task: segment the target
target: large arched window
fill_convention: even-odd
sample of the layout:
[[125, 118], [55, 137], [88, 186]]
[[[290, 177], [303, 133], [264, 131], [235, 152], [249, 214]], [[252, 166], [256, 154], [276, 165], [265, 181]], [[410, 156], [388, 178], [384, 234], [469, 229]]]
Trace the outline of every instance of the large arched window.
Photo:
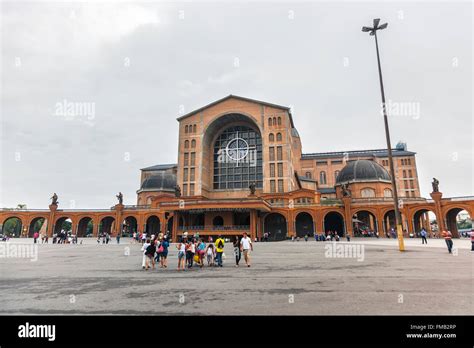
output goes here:
[[188, 133], [188, 125], [186, 125], [185, 128], [185, 133]]
[[361, 197], [364, 198], [372, 198], [376, 196], [375, 191], [373, 188], [365, 188], [361, 190]]
[[325, 171], [321, 171], [319, 177], [319, 184], [323, 185], [327, 184], [327, 180], [326, 173]]
[[214, 145], [214, 172], [213, 185], [214, 189], [248, 189], [251, 183], [255, 182], [257, 188], [262, 188], [263, 184], [262, 163], [262, 140], [259, 132], [248, 126], [231, 126], [223, 131], [216, 139]]
[[282, 134], [281, 133], [277, 133], [276, 138], [276, 139], [278, 142], [282, 141]]
[[272, 142], [274, 141], [274, 135], [275, 134], [271, 133], [269, 135], [269, 141]]
[[187, 149], [189, 148], [189, 140], [185, 140], [184, 144], [184, 148]]
[[392, 190], [388, 188], [384, 189], [384, 197], [392, 197]]
[[280, 124], [281, 126], [282, 122], [281, 117], [278, 117], [278, 122], [277, 120], [279, 126]]
[[193, 139], [191, 142], [191, 148], [195, 148], [196, 146], [196, 140]]
[[306, 172], [305, 175], [305, 177], [311, 179], [312, 177], [312, 176], [311, 172]]
[[268, 126], [272, 126], [272, 118], [268, 118]]

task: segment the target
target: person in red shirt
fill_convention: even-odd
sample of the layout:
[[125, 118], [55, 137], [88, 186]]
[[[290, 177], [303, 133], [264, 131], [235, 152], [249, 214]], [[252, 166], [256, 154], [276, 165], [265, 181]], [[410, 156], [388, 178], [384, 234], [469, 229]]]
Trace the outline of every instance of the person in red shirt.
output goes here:
[[452, 251], [453, 244], [452, 239], [452, 235], [450, 231], [444, 231], [443, 230], [442, 235], [444, 238], [448, 248], [448, 251], [451, 255]]

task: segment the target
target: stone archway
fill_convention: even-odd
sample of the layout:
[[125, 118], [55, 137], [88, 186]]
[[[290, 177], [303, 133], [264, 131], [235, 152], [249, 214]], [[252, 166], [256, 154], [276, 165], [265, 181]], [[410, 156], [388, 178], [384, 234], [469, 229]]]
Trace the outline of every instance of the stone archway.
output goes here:
[[147, 218], [146, 223], [146, 231], [145, 231], [148, 237], [152, 235], [153, 235], [157, 236], [161, 231], [161, 222], [158, 216], [154, 215], [152, 215]]
[[[454, 207], [449, 209], [445, 214], [446, 218], [446, 227], [452, 234], [453, 238], [459, 238], [462, 232], [464, 235], [466, 231], [467, 233], [468, 228], [463, 228], [463, 224], [462, 220], [469, 220], [471, 221], [470, 225], [472, 230], [472, 217], [470, 216], [468, 211], [463, 208], [458, 207]], [[460, 217], [460, 213], [464, 212], [465, 218]]]
[[102, 235], [107, 234], [112, 235], [115, 225], [115, 218], [111, 216], [106, 216], [101, 219], [99, 223], [99, 227], [98, 230], [99, 236], [104, 236]]
[[39, 232], [41, 229], [46, 220], [46, 218], [42, 217], [37, 217], [32, 219], [29, 226], [28, 235], [29, 238], [33, 238], [33, 236], [35, 232]]
[[309, 213], [305, 212], [300, 212], [296, 217], [295, 222], [296, 236], [299, 237], [304, 237], [305, 235], [312, 236], [314, 233], [314, 222], [312, 217]]
[[265, 217], [264, 222], [264, 233], [268, 233], [268, 240], [276, 241], [285, 240], [287, 237], [287, 223], [286, 219], [282, 214], [276, 213], [270, 213]]
[[366, 210], [358, 210], [352, 217], [353, 233], [355, 237], [369, 237], [376, 236], [376, 232], [380, 233], [378, 230], [377, 218], [375, 214], [370, 211]]
[[84, 217], [79, 220], [77, 232], [77, 237], [92, 237], [93, 235], [93, 219], [90, 217]]
[[11, 238], [18, 238], [22, 236], [23, 226], [23, 224], [22, 219], [16, 216], [10, 216], [4, 220], [2, 227], [2, 234], [9, 236]]
[[324, 217], [324, 232], [327, 233], [330, 231], [336, 231], [337, 234], [341, 237], [345, 236], [346, 231], [344, 218], [342, 214], [338, 212], [334, 211], [330, 212], [328, 212]]
[[[429, 235], [427, 236], [432, 236], [433, 233], [438, 233], [438, 227], [439, 223], [435, 214], [435, 211], [429, 209], [423, 208], [415, 211], [412, 216], [413, 216], [412, 220], [413, 226], [413, 234], [418, 235], [423, 227]], [[431, 224], [435, 221], [436, 220], [437, 224]]]

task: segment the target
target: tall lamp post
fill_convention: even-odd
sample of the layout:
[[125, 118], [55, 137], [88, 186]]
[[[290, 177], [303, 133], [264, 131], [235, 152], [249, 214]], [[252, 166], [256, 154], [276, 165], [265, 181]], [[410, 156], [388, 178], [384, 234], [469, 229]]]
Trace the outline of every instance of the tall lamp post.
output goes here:
[[380, 19], [373, 19], [373, 27], [363, 27], [362, 32], [369, 32], [370, 35], [375, 37], [377, 59], [378, 65], [379, 79], [381, 92], [383, 113], [388, 154], [389, 163], [392, 187], [393, 191], [394, 207], [398, 241], [400, 251], [405, 251], [402, 225], [401, 217], [398, 205], [398, 195], [395, 177], [391, 144], [386, 107], [384, 90], [381, 67], [377, 36], [377, 31], [387, 28], [388, 24], [386, 23], [379, 26]]

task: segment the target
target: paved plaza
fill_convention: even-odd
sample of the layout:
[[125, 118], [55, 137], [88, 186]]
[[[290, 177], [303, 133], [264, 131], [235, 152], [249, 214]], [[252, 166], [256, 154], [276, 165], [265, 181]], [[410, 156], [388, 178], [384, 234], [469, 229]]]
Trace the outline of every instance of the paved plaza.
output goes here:
[[[198, 268], [180, 272], [176, 272], [177, 254], [174, 244], [170, 247], [169, 268], [152, 271], [142, 271], [140, 244], [131, 244], [129, 239], [122, 239], [120, 244], [97, 245], [94, 239], [84, 239], [82, 245], [38, 245], [38, 261], [23, 258], [5, 257], [0, 258], [0, 291], [1, 299], [0, 314], [76, 314], [231, 315], [260, 314], [297, 315], [420, 314], [474, 314], [473, 299], [474, 279], [473, 275], [474, 257], [469, 240], [453, 240], [456, 248], [454, 255], [448, 254], [443, 240], [429, 240], [429, 246], [422, 246], [420, 240], [406, 239], [406, 252], [400, 254], [395, 239], [354, 239], [350, 245], [363, 244], [362, 254], [332, 253], [335, 249], [328, 249], [331, 243], [314, 241], [255, 243], [252, 268], [235, 266], [231, 244], [226, 245], [226, 260], [223, 268]], [[31, 238], [1, 242], [0, 246], [18, 244], [33, 245]], [[339, 247], [347, 244], [338, 242]]]

